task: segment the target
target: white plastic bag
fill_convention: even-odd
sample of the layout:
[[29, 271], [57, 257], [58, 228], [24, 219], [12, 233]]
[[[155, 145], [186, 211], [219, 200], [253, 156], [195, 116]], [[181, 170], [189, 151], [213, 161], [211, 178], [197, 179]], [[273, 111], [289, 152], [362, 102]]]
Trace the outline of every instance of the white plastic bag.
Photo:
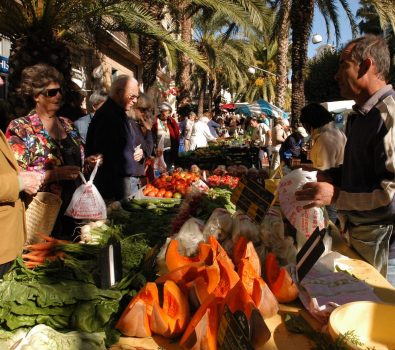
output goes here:
[[303, 201], [296, 201], [295, 192], [308, 182], [317, 182], [317, 172], [315, 171], [311, 172], [302, 170], [301, 168], [294, 170], [282, 178], [280, 182], [278, 191], [280, 204], [282, 211], [291, 224], [306, 237], [308, 237], [313, 233], [316, 228], [325, 229], [324, 210], [321, 208], [303, 209], [303, 206], [309, 204], [309, 202]]
[[107, 212], [105, 203], [102, 197], [96, 187], [94, 186], [93, 181], [97, 172], [98, 167], [99, 163], [96, 163], [95, 167], [91, 174], [88, 183], [85, 179], [84, 175], [80, 171], [80, 176], [83, 182], [83, 184], [78, 187], [74, 193], [70, 203], [64, 214], [77, 219], [99, 220], [107, 218]]
[[154, 169], [155, 177], [157, 177], [161, 174], [167, 171], [167, 166], [165, 162], [163, 154], [164, 148], [164, 136], [162, 136], [158, 142], [157, 151], [158, 152], [154, 160]]
[[203, 235], [206, 239], [210, 236], [215, 236], [215, 238], [221, 242], [228, 238], [232, 238], [231, 237], [233, 226], [233, 219], [232, 214], [227, 211], [226, 209], [222, 208], [216, 208], [212, 213], [207, 221], [203, 231]]

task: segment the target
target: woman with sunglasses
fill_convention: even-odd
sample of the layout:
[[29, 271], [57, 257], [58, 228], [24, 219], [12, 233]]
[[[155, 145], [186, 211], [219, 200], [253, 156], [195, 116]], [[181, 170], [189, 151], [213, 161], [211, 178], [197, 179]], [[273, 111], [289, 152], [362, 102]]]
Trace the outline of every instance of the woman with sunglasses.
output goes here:
[[133, 146], [135, 150], [133, 155], [131, 181], [132, 193], [136, 193], [140, 186], [146, 184], [146, 161], [151, 155], [153, 151], [154, 145], [151, 129], [153, 125], [153, 121], [151, 113], [151, 102], [146, 94], [140, 94], [135, 104], [132, 108], [130, 121], [131, 131], [133, 135]]
[[[54, 230], [53, 235], [64, 238], [71, 238], [75, 227], [74, 220], [63, 215], [78, 184], [79, 173], [84, 166], [84, 149], [79, 134], [70, 120], [56, 115], [62, 103], [62, 89], [63, 77], [55, 68], [45, 64], [38, 64], [22, 70], [20, 91], [29, 101], [34, 109], [30, 115], [11, 121], [6, 132], [6, 136], [21, 169], [29, 171], [37, 171], [42, 173], [43, 181], [40, 191], [50, 192], [59, 195], [63, 201]], [[98, 156], [91, 156], [85, 160], [85, 164], [90, 165], [101, 158]]]

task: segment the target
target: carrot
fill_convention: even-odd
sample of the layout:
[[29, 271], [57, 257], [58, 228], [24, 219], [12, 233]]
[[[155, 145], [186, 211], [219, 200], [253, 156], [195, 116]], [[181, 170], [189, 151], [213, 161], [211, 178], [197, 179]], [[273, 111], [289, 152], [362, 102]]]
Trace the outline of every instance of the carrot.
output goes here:
[[30, 269], [33, 268], [34, 268], [42, 264], [43, 263], [37, 262], [25, 261], [25, 266]]
[[26, 260], [30, 260], [31, 262], [35, 262], [44, 263], [47, 257], [43, 256], [37, 256], [29, 254], [22, 254], [22, 258]]
[[30, 251], [28, 254], [36, 256], [47, 256], [52, 254], [52, 251], [48, 250], [37, 250], [33, 251]]
[[70, 241], [64, 240], [60, 240], [53, 237], [51, 237], [42, 233], [37, 233], [37, 235], [43, 239], [48, 242], [52, 242], [56, 244], [65, 244], [70, 243]]
[[57, 245], [53, 242], [41, 242], [25, 246], [25, 249], [32, 250], [50, 250], [52, 249]]
[[41, 237], [43, 239], [48, 242], [55, 242], [56, 240], [56, 238], [52, 237], [49, 236], [42, 233], [37, 233], [37, 236]]

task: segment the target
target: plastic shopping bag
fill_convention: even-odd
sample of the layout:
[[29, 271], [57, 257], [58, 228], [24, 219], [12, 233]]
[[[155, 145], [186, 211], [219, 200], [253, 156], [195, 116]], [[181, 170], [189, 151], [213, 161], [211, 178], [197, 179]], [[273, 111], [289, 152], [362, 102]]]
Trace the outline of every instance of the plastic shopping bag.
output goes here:
[[80, 172], [80, 176], [83, 182], [83, 184], [78, 187], [74, 193], [71, 202], [66, 210], [65, 214], [76, 219], [98, 220], [107, 218], [107, 214], [105, 202], [96, 187], [94, 186], [93, 181], [96, 175], [98, 167], [98, 162], [96, 165], [90, 176], [89, 181], [86, 181], [84, 175]]
[[303, 209], [304, 204], [305, 206], [309, 202], [301, 201], [296, 201], [295, 192], [308, 182], [316, 182], [317, 171], [311, 172], [305, 171], [300, 168], [291, 172], [282, 178], [278, 190], [281, 209], [284, 214], [291, 224], [299, 231], [307, 237], [311, 235], [318, 226], [320, 230], [326, 227], [325, 226], [324, 212], [323, 208], [319, 208]]

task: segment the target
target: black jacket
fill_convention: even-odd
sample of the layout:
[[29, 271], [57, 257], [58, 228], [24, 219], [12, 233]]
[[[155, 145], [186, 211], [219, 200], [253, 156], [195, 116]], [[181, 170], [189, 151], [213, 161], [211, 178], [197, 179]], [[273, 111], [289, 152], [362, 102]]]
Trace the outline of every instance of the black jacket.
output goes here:
[[99, 169], [94, 182], [104, 199], [120, 199], [124, 198], [123, 191], [123, 178], [132, 176], [133, 166], [132, 162], [134, 150], [134, 138], [127, 115], [123, 109], [109, 97], [106, 102], [97, 110], [88, 129], [85, 151], [87, 156], [99, 153], [103, 154], [103, 164]]

